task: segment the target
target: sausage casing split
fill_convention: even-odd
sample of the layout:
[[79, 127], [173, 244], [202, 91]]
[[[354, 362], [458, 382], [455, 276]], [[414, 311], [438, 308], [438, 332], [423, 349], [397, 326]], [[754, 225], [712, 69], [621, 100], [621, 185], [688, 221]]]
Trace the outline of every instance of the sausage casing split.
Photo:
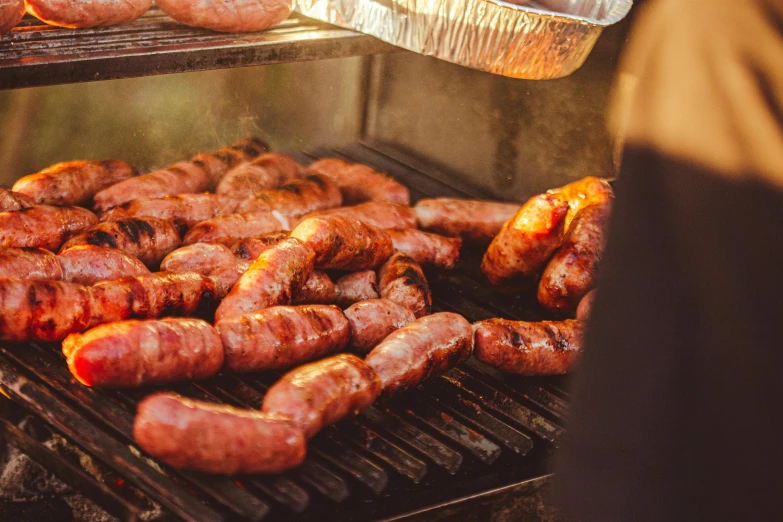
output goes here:
[[276, 153], [265, 153], [250, 162], [243, 164], [229, 171], [222, 179], [216, 189], [216, 193], [224, 197], [237, 201], [241, 201], [260, 191], [276, 188], [285, 183], [301, 177], [303, 173], [303, 167], [287, 155]]
[[286, 217], [276, 215], [272, 212], [266, 211], [246, 213], [238, 213], [212, 218], [197, 224], [186, 233], [183, 239], [183, 244], [188, 245], [200, 242], [216, 242], [229, 246], [244, 238], [254, 237], [265, 234], [274, 233], [289, 229]]
[[335, 158], [326, 158], [315, 162], [308, 167], [306, 171], [321, 174], [330, 178], [338, 185], [343, 195], [346, 204], [355, 204], [367, 201], [386, 201], [406, 206], [410, 206], [410, 195], [407, 188], [395, 180], [365, 165], [351, 163]]
[[367, 353], [393, 332], [413, 322], [416, 318], [413, 312], [408, 308], [388, 299], [371, 299], [356, 303], [346, 309], [344, 313], [350, 325], [351, 331], [350, 347], [360, 353]]
[[414, 208], [418, 219], [419, 225], [422, 229], [446, 236], [453, 237], [460, 237], [467, 241], [478, 243], [488, 243], [501, 229], [507, 220], [512, 218], [520, 208], [521, 204], [451, 198], [437, 198], [435, 199], [423, 199], [417, 202]]
[[402, 253], [422, 264], [430, 264], [446, 269], [453, 269], [459, 259], [459, 255], [462, 242], [461, 238], [452, 238], [411, 229], [388, 229], [387, 233], [391, 238], [395, 251]]
[[0, 213], [7, 212], [11, 212], [33, 207], [35, 204], [34, 200], [27, 195], [0, 188]]
[[63, 271], [57, 257], [50, 251], [37, 248], [0, 248], [0, 278], [14, 278], [36, 280], [63, 280]]
[[134, 176], [135, 172], [134, 168], [126, 162], [118, 160], [107, 160], [105, 161], [74, 161], [55, 164], [37, 173], [22, 177], [14, 185], [12, 190], [28, 195], [38, 204], [63, 206], [82, 205], [89, 205], [96, 193], [114, 184]]
[[139, 403], [133, 429], [134, 438], [141, 449], [156, 458], [176, 468], [228, 475], [243, 473], [279, 473], [298, 466], [305, 459], [306, 443], [303, 432], [287, 419], [249, 410], [191, 400], [169, 393], [159, 393], [149, 396]]
[[112, 208], [101, 215], [101, 221], [116, 221], [121, 219], [151, 217], [177, 223], [182, 223], [188, 227], [192, 227], [198, 223], [215, 217], [233, 212], [232, 203], [217, 195], [206, 193], [199, 194], [184, 194], [159, 198], [151, 198], [141, 197]]
[[290, 417], [296, 425], [303, 430], [307, 439], [311, 438], [324, 427], [350, 415], [358, 413], [371, 405], [382, 391], [381, 383], [375, 371], [357, 356], [349, 354], [341, 354], [301, 366], [289, 372], [270, 388], [264, 397], [262, 409], [265, 413]]
[[237, 256], [243, 259], [254, 261], [263, 251], [288, 237], [288, 232], [276, 232], [242, 239], [234, 243], [231, 247], [231, 251]]
[[473, 349], [473, 328], [461, 315], [447, 312], [441, 312], [421, 318], [392, 333], [372, 350], [365, 358], [365, 362], [376, 370], [382, 382], [385, 396], [391, 396], [416, 386], [432, 375], [447, 371], [469, 357]]
[[101, 325], [82, 334], [71, 334], [63, 342], [63, 349], [70, 371], [83, 385], [123, 388], [162, 384], [176, 381], [207, 378], [217, 373], [223, 364], [224, 353], [219, 335], [209, 323], [199, 319], [169, 318], [167, 319], [142, 321], [134, 320]]
[[342, 197], [338, 188], [332, 181], [325, 177], [317, 175], [311, 175], [302, 179], [298, 179], [285, 184], [276, 189], [265, 190], [256, 193], [238, 205], [237, 210], [241, 212], [269, 211], [279, 213], [292, 223], [303, 215], [313, 211], [338, 207], [342, 204]]
[[337, 269], [354, 271], [379, 267], [392, 254], [393, 248], [391, 240], [385, 231], [353, 219], [340, 216], [316, 216], [303, 221], [291, 232], [291, 237], [296, 238], [311, 247], [316, 254], [315, 262], [317, 267], [325, 269]]
[[417, 319], [431, 313], [432, 299], [430, 288], [422, 269], [416, 261], [400, 253], [396, 253], [379, 269], [379, 283], [380, 295], [412, 310]]
[[591, 315], [595, 300], [596, 296], [596, 289], [593, 289], [584, 296], [580, 301], [576, 311], [576, 319], [585, 321], [589, 319]]
[[27, 10], [30, 14], [51, 25], [72, 28], [84, 28], [125, 24], [129, 24], [144, 14], [149, 8], [152, 0], [126, 0], [122, 1], [102, 0], [82, 0], [76, 3], [72, 0], [25, 0]]
[[291, 13], [291, 2], [287, 0], [235, 0], [228, 2], [217, 0], [160, 0], [156, 3], [162, 10], [177, 21], [186, 25], [204, 28], [219, 32], [238, 33], [258, 31], [277, 24], [286, 19]]
[[[24, 0], [4, 0], [0, 2], [0, 35], [8, 31], [17, 25], [23, 18], [25, 11], [25, 7]], [[2, 209], [2, 202], [0, 202], [0, 212], [7, 211]], [[0, 200], [3, 198], [0, 195]]]
[[417, 225], [416, 212], [410, 207], [384, 201], [370, 201], [358, 205], [317, 211], [306, 214], [302, 219], [319, 215], [339, 215], [357, 220], [382, 229], [415, 229]]
[[583, 347], [584, 322], [575, 320], [531, 322], [492, 319], [475, 323], [475, 355], [480, 361], [506, 372], [529, 376], [538, 376], [563, 374], [572, 369]]
[[607, 181], [591, 176], [589, 176], [563, 186], [547, 191], [548, 194], [552, 195], [569, 204], [569, 209], [565, 219], [565, 230], [568, 231], [572, 222], [576, 215], [582, 208], [609, 200], [614, 197], [613, 190]]
[[149, 269], [138, 259], [117, 249], [90, 245], [79, 245], [63, 250], [56, 256], [62, 270], [63, 280], [85, 285], [92, 285], [104, 281], [111, 281], [150, 273]]
[[320, 305], [304, 305], [295, 307], [285, 306], [277, 306], [264, 309], [254, 313], [234, 317], [221, 321], [217, 326], [224, 346], [227, 368], [238, 372], [250, 372], [291, 367], [343, 349], [350, 340], [350, 328], [347, 320], [340, 310], [334, 306]]
[[366, 270], [348, 274], [338, 279], [335, 284], [336, 296], [336, 303], [342, 308], [346, 308], [360, 301], [379, 298], [376, 272], [372, 270]]
[[78, 207], [58, 207], [43, 205], [33, 207], [12, 212], [6, 212], [0, 213], [0, 247], [35, 247], [55, 251], [70, 237], [86, 230], [98, 223], [98, 219], [91, 211]]

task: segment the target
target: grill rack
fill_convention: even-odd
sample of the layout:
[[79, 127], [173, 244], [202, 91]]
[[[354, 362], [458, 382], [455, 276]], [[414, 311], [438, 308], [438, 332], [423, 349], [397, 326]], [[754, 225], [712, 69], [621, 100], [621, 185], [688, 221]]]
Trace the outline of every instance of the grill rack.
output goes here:
[[[162, 519], [175, 518], [191, 521], [254, 520], [313, 520], [331, 516], [344, 520], [384, 519], [545, 475], [549, 459], [564, 431], [562, 426], [568, 398], [562, 378], [523, 378], [501, 374], [471, 358], [457, 368], [388, 403], [374, 406], [356, 417], [327, 428], [310, 442], [308, 456], [302, 467], [279, 476], [224, 478], [170, 469], [147, 458], [134, 445], [131, 432], [135, 404], [152, 390], [103, 391], [83, 386], [72, 379], [57, 345], [35, 344], [0, 346], [0, 392], [38, 417], [99, 463], [100, 477], [93, 476], [25, 434], [5, 419], [0, 419], [0, 432], [13, 444], [122, 520], [140, 520], [155, 505], [162, 506]], [[533, 296], [503, 297], [486, 288], [477, 270], [481, 251], [463, 247], [463, 261], [453, 272], [428, 271], [436, 311], [457, 311], [472, 321], [498, 316], [535, 321], [545, 317]], [[365, 163], [390, 174], [409, 187], [413, 200], [430, 196], [488, 197], [479, 190], [442, 181], [449, 178], [436, 168], [389, 146], [375, 143], [362, 143], [334, 149], [323, 148], [293, 155], [304, 163], [329, 155]], [[274, 372], [255, 375], [222, 374], [209, 380], [166, 387], [189, 397], [247, 407], [259, 408], [265, 390], [280, 376]]]

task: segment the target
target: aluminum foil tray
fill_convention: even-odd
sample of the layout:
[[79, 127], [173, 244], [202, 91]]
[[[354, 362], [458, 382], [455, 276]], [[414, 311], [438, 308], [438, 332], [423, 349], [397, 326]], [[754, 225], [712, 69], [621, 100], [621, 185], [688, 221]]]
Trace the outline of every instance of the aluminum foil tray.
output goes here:
[[518, 5], [500, 0], [294, 0], [294, 9], [306, 16], [371, 35], [399, 47], [468, 67], [510, 77], [526, 79], [551, 79], [566, 76], [581, 67], [604, 28], [623, 19], [632, 6], [632, 0], [540, 0], [536, 2], [519, 0], [526, 5]]

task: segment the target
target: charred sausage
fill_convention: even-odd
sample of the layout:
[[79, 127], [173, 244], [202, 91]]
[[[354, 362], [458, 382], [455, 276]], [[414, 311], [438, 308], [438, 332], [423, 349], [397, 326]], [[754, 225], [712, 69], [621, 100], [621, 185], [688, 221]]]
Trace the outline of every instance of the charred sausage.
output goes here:
[[325, 272], [314, 270], [310, 276], [302, 286], [293, 294], [292, 301], [293, 304], [331, 304], [335, 302], [336, 298], [336, 291], [335, 286], [330, 277]]
[[381, 229], [415, 229], [417, 225], [416, 213], [412, 208], [398, 204], [384, 201], [370, 201], [355, 206], [343, 207], [316, 211], [306, 214], [302, 219], [315, 216], [338, 215], [355, 219]]
[[80, 233], [97, 224], [99, 219], [91, 212], [79, 207], [58, 207], [43, 205], [39, 205], [31, 208], [23, 209], [13, 212], [0, 213], [0, 247], [35, 247], [55, 251], [60, 247], [67, 238]]
[[59, 253], [57, 258], [62, 270], [63, 280], [85, 285], [91, 285], [104, 281], [111, 281], [150, 273], [146, 266], [139, 260], [117, 249], [91, 245], [79, 245], [67, 249]]
[[319, 175], [311, 175], [301, 179], [295, 180], [285, 184], [276, 189], [265, 190], [256, 193], [238, 205], [237, 210], [241, 212], [269, 211], [277, 213], [293, 224], [300, 217], [312, 211], [339, 207], [342, 203], [342, 196], [337, 186], [327, 178]]
[[184, 194], [176, 196], [168, 196], [160, 198], [137, 198], [109, 210], [101, 215], [101, 221], [116, 221], [121, 219], [151, 217], [161, 219], [175, 223], [181, 223], [188, 227], [192, 227], [198, 223], [221, 215], [233, 213], [233, 206], [231, 202], [214, 194], [203, 193], [201, 194]]
[[26, 195], [1, 188], [0, 189], [0, 213], [17, 211], [35, 206], [33, 199]]
[[346, 204], [355, 204], [367, 201], [386, 201], [406, 206], [410, 206], [410, 195], [407, 188], [393, 179], [365, 165], [351, 163], [335, 158], [327, 158], [315, 162], [308, 167], [307, 171], [324, 175], [330, 178], [340, 189]]
[[263, 251], [288, 237], [288, 232], [275, 232], [253, 237], [243, 239], [236, 242], [231, 246], [231, 251], [237, 256], [243, 259], [254, 261]]
[[239, 213], [216, 217], [199, 223], [189, 230], [183, 239], [183, 243], [187, 245], [199, 242], [215, 242], [230, 246], [241, 239], [288, 230], [289, 226], [285, 218], [268, 211], [258, 211], [260, 212]]
[[342, 308], [346, 308], [357, 302], [366, 300], [379, 298], [376, 272], [372, 270], [353, 272], [338, 279], [335, 284], [336, 296], [336, 303]]
[[216, 193], [226, 198], [236, 201], [241, 201], [260, 191], [276, 188], [285, 183], [301, 177], [304, 169], [297, 162], [287, 155], [275, 153], [267, 153], [260, 156], [251, 162], [238, 166], [226, 174], [217, 186]]
[[584, 296], [580, 301], [576, 311], [576, 319], [585, 321], [589, 319], [591, 315], [595, 300], [596, 296], [596, 289], [593, 289]]
[[0, 248], [0, 278], [14, 278], [36, 280], [63, 280], [63, 271], [57, 257], [51, 251], [35, 248]]
[[418, 219], [419, 225], [422, 229], [446, 236], [453, 237], [460, 237], [467, 241], [478, 243], [488, 243], [498, 234], [505, 222], [512, 218], [520, 208], [521, 204], [451, 198], [437, 198], [435, 199], [423, 199], [417, 202], [414, 208]]
[[584, 322], [575, 320], [534, 322], [514, 321], [502, 319], [492, 319], [475, 323], [475, 355], [480, 361], [506, 372], [529, 376], [537, 376], [563, 374], [571, 370], [583, 348]]
[[[17, 25], [23, 18], [25, 11], [25, 7], [24, 0], [0, 0], [0, 35], [8, 31]], [[0, 212], [7, 211], [2, 209], [2, 204], [0, 204]]]
[[576, 181], [561, 187], [549, 190], [547, 193], [552, 195], [568, 203], [569, 209], [565, 219], [565, 231], [569, 230], [572, 221], [582, 208], [609, 200], [613, 199], [613, 190], [607, 181], [593, 176], [589, 176]]
[[459, 259], [459, 255], [462, 242], [461, 238], [451, 238], [412, 229], [388, 229], [387, 233], [391, 238], [395, 251], [402, 253], [422, 264], [429, 264], [446, 269], [453, 269]]
[[344, 313], [350, 325], [351, 331], [350, 347], [360, 353], [367, 353], [394, 331], [413, 322], [416, 318], [413, 312], [408, 308], [388, 299], [371, 299], [356, 303], [345, 310]]
[[27, 10], [30, 14], [51, 25], [72, 28], [84, 28], [125, 24], [129, 24], [144, 14], [149, 8], [152, 0], [127, 0], [119, 2], [112, 0], [80, 0], [77, 5], [71, 0], [25, 0]]
[[186, 25], [204, 28], [219, 32], [240, 33], [258, 31], [280, 23], [291, 14], [291, 2], [287, 0], [234, 0], [230, 2], [219, 0], [160, 0], [156, 3], [162, 10], [177, 21]]
[[429, 285], [420, 266], [415, 260], [400, 253], [392, 255], [379, 271], [379, 282], [380, 296], [393, 301], [412, 310], [417, 318], [427, 315], [431, 312], [432, 298]]

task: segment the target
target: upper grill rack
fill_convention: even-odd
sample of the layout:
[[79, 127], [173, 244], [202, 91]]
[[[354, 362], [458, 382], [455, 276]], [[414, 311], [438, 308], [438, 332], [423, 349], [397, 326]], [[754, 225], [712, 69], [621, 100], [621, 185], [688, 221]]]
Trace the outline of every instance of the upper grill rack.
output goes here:
[[[70, 376], [57, 346], [32, 344], [0, 348], [0, 391], [36, 415], [99, 463], [101, 477], [90, 476], [22, 433], [7, 421], [0, 421], [0, 431], [11, 442], [125, 521], [145, 518], [152, 505], [160, 505], [164, 514], [190, 521], [251, 520], [290, 520], [295, 513], [301, 520], [323, 519], [326, 513], [344, 520], [379, 519], [543, 475], [547, 460], [562, 435], [567, 396], [559, 378], [527, 379], [499, 374], [473, 359], [390, 403], [374, 406], [357, 417], [327, 428], [310, 442], [307, 460], [300, 468], [280, 476], [221, 478], [171, 469], [146, 458], [134, 445], [131, 432], [135, 406], [150, 390], [111, 391], [84, 387]], [[542, 316], [533, 298], [503, 298], [486, 290], [476, 269], [481, 252], [464, 248], [465, 261], [451, 273], [429, 273], [436, 309], [460, 312], [472, 321], [498, 316], [534, 320]], [[467, 187], [453, 187], [426, 173], [436, 170], [383, 145], [359, 144], [339, 149], [320, 149], [297, 155], [302, 162], [331, 155], [362, 162], [394, 176], [410, 188], [414, 199], [432, 196], [485, 196]], [[255, 408], [259, 407], [265, 391], [280, 375], [269, 373], [254, 375], [224, 374], [206, 381], [176, 385], [168, 388], [193, 398]]]

